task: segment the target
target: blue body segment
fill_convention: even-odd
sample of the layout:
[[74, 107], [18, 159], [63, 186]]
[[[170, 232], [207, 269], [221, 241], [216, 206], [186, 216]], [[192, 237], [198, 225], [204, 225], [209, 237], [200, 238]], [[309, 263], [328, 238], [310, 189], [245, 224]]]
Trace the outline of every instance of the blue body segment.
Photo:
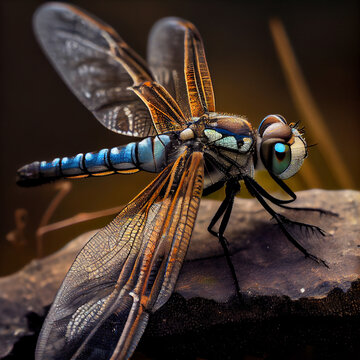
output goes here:
[[[81, 163], [83, 156], [82, 152], [74, 157], [69, 157], [71, 158], [66, 157], [62, 158], [61, 161], [61, 169], [62, 173], [66, 176], [73, 176], [77, 174], [77, 167], [79, 163]], [[42, 166], [41, 169], [42, 171]]]
[[98, 173], [105, 172], [109, 170], [109, 167], [106, 162], [107, 156], [109, 149], [102, 149], [101, 151], [95, 152], [86, 153], [83, 158], [80, 164], [79, 164], [82, 171], [90, 173]]
[[121, 173], [134, 172], [138, 170], [144, 170], [150, 172], [159, 172], [165, 168], [167, 164], [167, 147], [171, 141], [170, 135], [159, 135], [152, 137], [148, 137], [138, 142], [133, 142], [126, 145], [102, 150], [96, 152], [80, 153], [73, 157], [57, 158], [49, 162], [45, 161], [32, 163], [21, 168], [18, 172], [18, 183], [25, 185], [32, 185], [50, 181], [63, 177], [81, 177], [106, 175], [114, 173]]
[[61, 160], [60, 158], [57, 158], [50, 162], [42, 161], [40, 164], [40, 169], [49, 176], [59, 176], [59, 167]]

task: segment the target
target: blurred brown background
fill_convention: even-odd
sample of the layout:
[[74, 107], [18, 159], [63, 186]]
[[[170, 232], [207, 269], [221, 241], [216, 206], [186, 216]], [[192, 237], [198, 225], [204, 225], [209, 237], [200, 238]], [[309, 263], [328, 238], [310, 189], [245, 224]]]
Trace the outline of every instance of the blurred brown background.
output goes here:
[[[333, 146], [337, 148], [350, 174], [354, 188], [360, 189], [359, 112], [359, 7], [356, 1], [286, 1], [282, 2], [260, 1], [95, 1], [71, 1], [112, 25], [130, 46], [145, 58], [147, 35], [153, 23], [161, 17], [173, 15], [188, 19], [196, 25], [203, 37], [216, 96], [217, 110], [246, 115], [256, 127], [266, 114], [281, 113], [290, 122], [300, 120], [301, 116], [288, 87], [269, 29], [269, 19], [275, 17], [283, 22], [306, 82], [333, 138]], [[24, 0], [2, 0], [1, 5], [1, 128], [0, 132], [1, 162], [0, 275], [11, 273], [36, 256], [35, 231], [45, 210], [56, 193], [54, 185], [28, 189], [18, 188], [15, 184], [16, 169], [29, 162], [85, 152], [123, 144], [132, 140], [108, 131], [84, 108], [66, 87], [43, 55], [32, 33], [31, 18], [34, 11], [44, 1]], [[152, 175], [143, 173], [129, 176], [114, 176], [73, 182], [73, 187], [50, 221], [57, 221], [81, 212], [95, 211], [124, 204], [137, 194], [151, 179]], [[320, 150], [323, 138], [314, 137], [308, 128], [306, 135], [308, 143], [319, 143], [310, 152], [310, 162], [321, 181], [320, 187], [327, 189], [339, 189], [343, 187], [331, 170], [325, 165]], [[44, 237], [44, 253], [50, 253], [84, 231], [105, 225], [112, 217], [107, 217], [53, 232]], [[22, 244], [11, 244], [6, 235], [15, 228], [14, 211], [21, 208], [28, 210]], [[296, 191], [311, 187], [300, 174], [289, 182]], [[272, 189], [272, 185], [264, 183], [265, 187]]]

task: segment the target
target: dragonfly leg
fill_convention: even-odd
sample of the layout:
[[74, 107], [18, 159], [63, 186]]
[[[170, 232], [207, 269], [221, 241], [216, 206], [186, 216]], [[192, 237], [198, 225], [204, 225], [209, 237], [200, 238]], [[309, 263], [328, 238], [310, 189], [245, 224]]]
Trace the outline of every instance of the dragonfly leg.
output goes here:
[[281, 204], [275, 204], [278, 206], [285, 209], [297, 211], [310, 211], [317, 212], [321, 215], [327, 215], [337, 217], [339, 216], [339, 214], [326, 210], [320, 208], [316, 208], [298, 207], [292, 207]]
[[295, 193], [280, 179], [276, 177], [270, 173], [270, 175], [273, 179], [292, 199], [290, 200], [283, 200], [275, 198], [268, 194], [265, 189], [262, 188], [254, 179], [248, 178], [248, 180], [258, 193], [262, 196], [269, 200], [274, 204], [285, 209], [291, 210], [304, 211], [311, 211], [320, 213], [320, 215], [325, 215], [338, 216], [338, 214], [330, 211], [319, 208], [296, 207], [294, 208], [284, 204], [294, 201], [296, 197]]
[[310, 229], [313, 233], [316, 232], [323, 236], [326, 236], [327, 234], [324, 230], [319, 227], [315, 225], [304, 223], [292, 220], [288, 218], [283, 215], [279, 214], [277, 214], [279, 218], [283, 224], [290, 224], [299, 226], [301, 228]]
[[263, 198], [246, 178], [244, 178], [245, 183], [249, 191], [261, 204], [268, 213], [273, 216], [276, 221], [280, 227], [282, 231], [288, 240], [300, 251], [304, 254], [306, 258], [309, 258], [314, 261], [325, 266], [325, 267], [330, 268], [325, 261], [308, 252], [288, 231], [285, 226], [286, 223], [291, 223], [295, 224], [312, 228], [313, 230], [317, 230], [323, 235], [325, 235], [324, 231], [319, 228], [315, 226], [298, 222], [293, 221], [288, 219], [284, 216], [274, 211], [267, 203]]
[[[221, 245], [223, 249], [226, 260], [232, 277], [234, 282], [236, 292], [238, 299], [242, 302], [241, 292], [235, 269], [231, 259], [230, 253], [228, 247], [228, 242], [224, 235], [231, 213], [233, 206], [235, 196], [240, 190], [240, 183], [236, 180], [230, 180], [226, 186], [226, 196], [216, 213], [212, 219], [208, 227], [208, 231], [214, 236], [218, 238]], [[217, 222], [222, 216], [222, 218], [218, 232], [214, 231], [213, 228]]]

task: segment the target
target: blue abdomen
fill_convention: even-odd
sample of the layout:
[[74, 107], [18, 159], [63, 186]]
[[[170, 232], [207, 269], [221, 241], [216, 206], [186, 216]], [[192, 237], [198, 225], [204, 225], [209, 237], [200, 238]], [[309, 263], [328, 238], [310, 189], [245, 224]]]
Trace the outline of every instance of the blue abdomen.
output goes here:
[[45, 161], [32, 163], [24, 166], [17, 171], [17, 183], [22, 186], [33, 186], [52, 181], [61, 178], [81, 178], [91, 176], [102, 176], [117, 173], [133, 173], [142, 170], [153, 172], [159, 172], [165, 168], [167, 164], [167, 147], [172, 139], [167, 135], [160, 135], [158, 136], [145, 138], [139, 142], [135, 142], [122, 146], [101, 150], [96, 152], [82, 153], [72, 157], [57, 158], [49, 162]]

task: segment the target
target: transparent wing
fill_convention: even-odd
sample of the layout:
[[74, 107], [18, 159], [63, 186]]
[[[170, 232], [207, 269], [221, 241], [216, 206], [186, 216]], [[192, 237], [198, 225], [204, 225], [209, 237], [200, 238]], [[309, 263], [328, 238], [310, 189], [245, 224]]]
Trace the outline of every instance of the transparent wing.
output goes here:
[[171, 17], [159, 20], [153, 27], [149, 36], [148, 49], [148, 64], [157, 81], [164, 86], [179, 105], [183, 113], [187, 118], [200, 116], [207, 112], [211, 112], [215, 111], [215, 103], [212, 84], [206, 60], [203, 43], [199, 33], [193, 24], [180, 18]]
[[152, 81], [152, 77], [144, 62], [119, 36], [111, 27], [76, 7], [59, 3], [49, 3], [40, 7], [34, 15], [34, 30], [38, 40], [46, 54], [60, 75], [68, 86], [78, 98], [95, 116], [104, 126], [113, 131], [126, 135], [143, 137], [156, 134], [154, 128], [150, 114], [146, 106], [130, 88], [134, 83], [139, 84], [144, 81]]
[[57, 295], [41, 332], [37, 346], [36, 359], [122, 359], [130, 357], [144, 330], [148, 319], [148, 313], [157, 309], [165, 303], [172, 292], [187, 249], [197, 213], [203, 186], [203, 154], [186, 149], [174, 164], [169, 166], [108, 225], [97, 233], [82, 249], [68, 273]]

